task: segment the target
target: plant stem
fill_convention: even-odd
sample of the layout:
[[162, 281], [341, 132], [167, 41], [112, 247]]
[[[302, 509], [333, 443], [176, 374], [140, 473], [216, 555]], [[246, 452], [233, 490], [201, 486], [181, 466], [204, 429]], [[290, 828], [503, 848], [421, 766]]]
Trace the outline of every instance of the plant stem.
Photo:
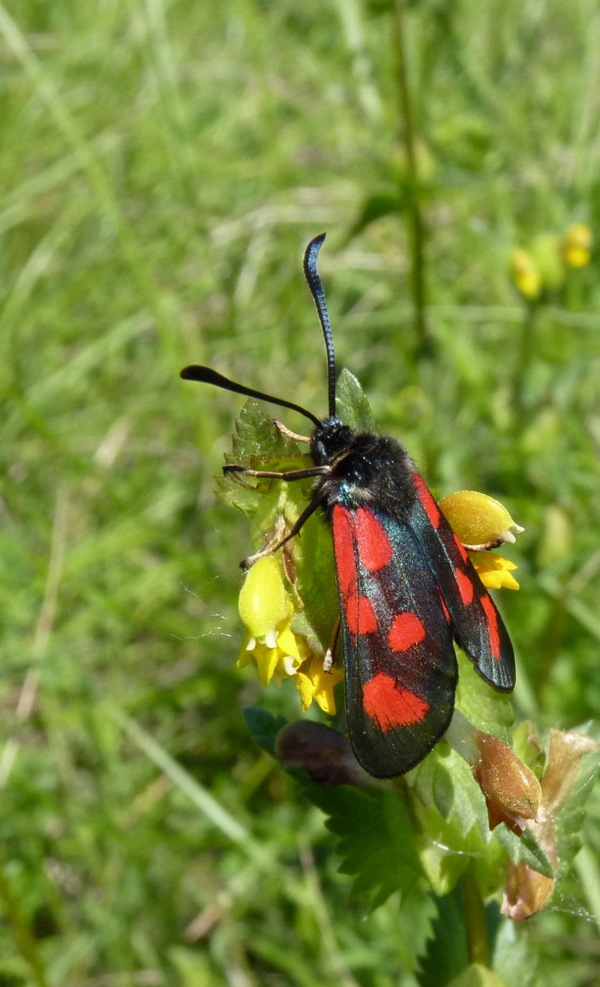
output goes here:
[[489, 960], [487, 928], [486, 924], [484, 903], [476, 883], [472, 876], [467, 871], [461, 879], [461, 885], [463, 908], [469, 958], [470, 963], [478, 963], [488, 967]]
[[16, 895], [12, 888], [6, 873], [4, 859], [0, 855], [0, 902], [3, 907], [7, 923], [12, 929], [14, 937], [22, 956], [29, 964], [36, 984], [40, 987], [49, 987], [37, 942], [25, 917], [22, 912]]
[[519, 359], [516, 366], [513, 390], [513, 401], [515, 413], [518, 419], [524, 415], [527, 402], [526, 388], [534, 350], [534, 340], [541, 311], [540, 303], [536, 301], [525, 304], [521, 333]]
[[393, 12], [393, 31], [397, 70], [397, 79], [400, 115], [403, 122], [400, 138], [403, 145], [410, 191], [408, 209], [411, 267], [411, 287], [415, 318], [415, 325], [419, 355], [425, 355], [431, 351], [432, 342], [428, 330], [425, 307], [426, 302], [425, 265], [424, 247], [425, 229], [419, 201], [420, 193], [416, 147], [416, 139], [413, 106], [411, 98], [407, 57], [404, 0], [396, 0]]

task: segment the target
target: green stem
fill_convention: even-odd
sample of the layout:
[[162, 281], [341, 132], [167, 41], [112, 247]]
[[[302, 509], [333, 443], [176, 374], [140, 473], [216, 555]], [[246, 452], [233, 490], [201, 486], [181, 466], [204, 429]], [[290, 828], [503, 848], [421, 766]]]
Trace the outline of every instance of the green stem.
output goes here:
[[416, 147], [416, 137], [413, 107], [410, 90], [407, 51], [404, 4], [403, 0], [396, 0], [393, 13], [393, 31], [397, 70], [397, 82], [400, 113], [403, 125], [400, 137], [403, 145], [410, 190], [408, 214], [411, 266], [411, 288], [415, 317], [415, 327], [417, 336], [419, 355], [424, 355], [431, 351], [431, 340], [427, 324], [426, 309], [425, 255], [424, 253], [425, 229], [419, 201], [419, 180]]
[[541, 311], [541, 305], [537, 302], [525, 303], [523, 322], [521, 329], [520, 350], [515, 372], [513, 400], [515, 415], [519, 418], [523, 416], [527, 402], [526, 397], [526, 387], [529, 377], [533, 354], [536, 329]]
[[49, 987], [49, 983], [46, 977], [37, 942], [24, 915], [20, 908], [18, 899], [12, 888], [6, 873], [4, 859], [0, 856], [0, 902], [3, 908], [7, 922], [12, 929], [14, 937], [22, 956], [30, 966], [36, 983], [40, 987]]
[[461, 880], [461, 886], [468, 953], [470, 963], [478, 963], [487, 967], [489, 962], [488, 947], [488, 941], [484, 902], [475, 881], [467, 871]]

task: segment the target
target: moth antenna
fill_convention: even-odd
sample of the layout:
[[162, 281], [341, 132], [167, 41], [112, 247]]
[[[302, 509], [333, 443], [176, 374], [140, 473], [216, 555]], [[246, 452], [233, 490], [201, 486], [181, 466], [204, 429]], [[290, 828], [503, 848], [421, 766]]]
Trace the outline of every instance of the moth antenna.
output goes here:
[[323, 284], [318, 269], [317, 260], [318, 254], [327, 234], [322, 233], [311, 240], [306, 248], [303, 261], [304, 274], [315, 304], [322, 330], [326, 350], [328, 381], [328, 396], [329, 418], [335, 417], [336, 411], [336, 375], [335, 354], [331, 327]]
[[323, 423], [308, 410], [297, 404], [268, 394], [264, 392], [251, 388], [236, 382], [208, 367], [196, 365], [191, 365], [181, 370], [180, 377], [187, 380], [193, 380], [198, 382], [211, 384], [220, 388], [268, 402], [276, 405], [294, 410], [310, 420], [318, 429]]

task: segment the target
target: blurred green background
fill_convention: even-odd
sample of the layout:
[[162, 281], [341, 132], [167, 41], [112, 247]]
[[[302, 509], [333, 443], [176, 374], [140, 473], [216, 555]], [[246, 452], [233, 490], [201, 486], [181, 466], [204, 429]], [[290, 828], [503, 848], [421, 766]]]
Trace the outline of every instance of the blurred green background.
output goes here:
[[[320, 259], [341, 364], [358, 374], [381, 427], [403, 438], [438, 494], [470, 486], [500, 497], [527, 531], [512, 553], [523, 589], [500, 600], [520, 658], [516, 713], [543, 726], [572, 727], [600, 716], [598, 582], [600, 374], [598, 257], [582, 270], [562, 271], [556, 245], [573, 221], [600, 229], [600, 8], [591, 0], [414, 2], [404, 10], [350, 0], [194, 2], [190, 0], [13, 0], [0, 6], [2, 84], [0, 198], [2, 459], [1, 550], [0, 985], [364, 986], [413, 985], [409, 939], [393, 900], [369, 917], [349, 897], [320, 814], [301, 802], [291, 782], [250, 744], [240, 709], [253, 702], [294, 718], [299, 713], [295, 688], [263, 691], [253, 676], [234, 667], [242, 636], [237, 622], [238, 560], [250, 548], [244, 523], [214, 500], [214, 483], [241, 399], [179, 381], [180, 367], [197, 361], [325, 413], [325, 367], [315, 314], [300, 271], [302, 247], [318, 231], [330, 233]], [[585, 985], [600, 981], [599, 901], [600, 798], [594, 792], [583, 829], [588, 855], [549, 909], [518, 933], [539, 956], [540, 984]], [[410, 215], [417, 205], [425, 227], [424, 276], [432, 356], [419, 360], [412, 301]], [[405, 163], [397, 27], [403, 24], [415, 131], [417, 182]], [[509, 259], [517, 246], [529, 251], [543, 273], [543, 294], [527, 302], [512, 284]]]

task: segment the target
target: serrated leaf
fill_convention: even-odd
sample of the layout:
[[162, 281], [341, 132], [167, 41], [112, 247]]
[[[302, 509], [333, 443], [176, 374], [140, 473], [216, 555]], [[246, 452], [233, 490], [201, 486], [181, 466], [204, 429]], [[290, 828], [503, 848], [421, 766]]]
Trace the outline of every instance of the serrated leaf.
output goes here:
[[427, 944], [427, 949], [419, 964], [418, 981], [422, 987], [444, 987], [452, 977], [464, 969], [469, 959], [461, 895], [455, 889], [452, 893], [436, 899], [438, 913], [432, 924], [432, 935]]
[[340, 872], [354, 877], [353, 893], [368, 898], [371, 910], [381, 905], [394, 893], [410, 894], [423, 876], [418, 860], [413, 829], [404, 800], [400, 794], [388, 789], [361, 789], [346, 787], [327, 789], [310, 786], [306, 790], [308, 797], [328, 816], [327, 827], [338, 839], [337, 853], [342, 857]]
[[[312, 459], [301, 451], [297, 443], [282, 434], [259, 402], [250, 399], [243, 407], [235, 423], [232, 439], [232, 452], [225, 455], [225, 463], [242, 464], [252, 469], [286, 472], [312, 465]], [[271, 515], [265, 496], [271, 495], [271, 501], [276, 504], [279, 493], [278, 481], [237, 474], [216, 477], [218, 496], [226, 503], [250, 517], [262, 509], [262, 515], [266, 517], [266, 525]], [[304, 491], [308, 488], [306, 484], [300, 486]]]
[[284, 435], [275, 425], [272, 415], [268, 414], [262, 403], [254, 399], [249, 399], [243, 406], [235, 422], [235, 430], [232, 437], [232, 455], [236, 461], [246, 463], [255, 456], [265, 457], [286, 457], [298, 452], [298, 447], [295, 441]]
[[425, 894], [419, 886], [412, 894], [403, 895], [400, 902], [395, 931], [395, 950], [398, 956], [399, 967], [405, 973], [416, 973], [422, 956], [424, 956], [427, 948], [427, 944], [433, 936], [433, 924], [438, 913], [438, 900], [430, 893]]

